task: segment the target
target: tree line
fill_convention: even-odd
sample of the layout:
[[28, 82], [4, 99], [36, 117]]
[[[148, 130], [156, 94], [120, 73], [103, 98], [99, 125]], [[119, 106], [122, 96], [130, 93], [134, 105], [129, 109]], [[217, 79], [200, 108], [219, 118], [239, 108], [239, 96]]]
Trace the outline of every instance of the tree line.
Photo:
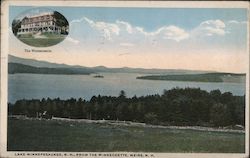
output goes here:
[[223, 82], [223, 77], [226, 76], [227, 76], [227, 78], [233, 77], [238, 80], [240, 80], [237, 82], [241, 82], [239, 81], [244, 79], [242, 78], [246, 75], [245, 74], [227, 73], [206, 73], [202, 74], [186, 74], [180, 75], [182, 74], [172, 75], [157, 75], [141, 76], [136, 78], [139, 79], [156, 80], [162, 80], [179, 81], [188, 81], [205, 82]]
[[164, 90], [163, 95], [150, 95], [138, 97], [136, 96], [129, 98], [126, 97], [126, 93], [122, 90], [118, 96], [94, 96], [88, 101], [81, 98], [77, 99], [73, 98], [65, 100], [58, 98], [53, 99], [49, 98], [27, 100], [27, 99], [18, 100], [14, 104], [8, 103], [8, 111], [9, 115], [25, 115], [29, 117], [44, 117], [51, 118], [52, 116], [56, 117], [80, 119], [87, 119], [98, 120], [102, 119], [109, 120], [119, 120], [139, 122], [143, 122], [151, 124], [164, 125], [186, 125], [213, 126], [217, 127], [222, 126], [241, 125], [245, 126], [245, 96], [235, 96], [228, 92], [223, 93], [219, 90], [214, 90], [210, 92], [205, 91], [198, 88], [187, 88], [183, 89], [179, 88], [175, 88], [170, 90]]

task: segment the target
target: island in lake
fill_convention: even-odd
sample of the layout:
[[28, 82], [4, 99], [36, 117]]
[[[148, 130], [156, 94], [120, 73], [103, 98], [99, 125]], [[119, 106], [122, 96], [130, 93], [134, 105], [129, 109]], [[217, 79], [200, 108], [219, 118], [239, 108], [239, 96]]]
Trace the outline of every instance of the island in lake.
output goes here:
[[102, 66], [91, 67], [87, 67], [75, 65], [71, 65], [51, 63], [46, 61], [42, 61], [31, 59], [26, 59], [13, 56], [9, 54], [8, 72], [9, 74], [22, 73], [45, 74], [54, 74], [77, 75], [83, 75], [98, 74], [93, 77], [96, 78], [104, 78], [104, 76], [97, 73], [103, 73], [107, 72], [112, 73], [132, 73], [147, 74], [151, 75], [140, 76], [135, 79], [154, 80], [182, 81], [205, 82], [226, 82], [241, 83], [245, 83], [246, 78], [246, 74], [227, 73], [223, 72], [202, 71], [194, 70], [169, 69], [155, 69], [133, 68], [126, 67], [120, 68], [110, 68]]
[[198, 74], [194, 74], [170, 75], [153, 75], [143, 76], [137, 77], [137, 79], [152, 80], [159, 80], [176, 81], [184, 81], [203, 82], [232, 82], [241, 83], [245, 82], [245, 78], [246, 74], [227, 73], [220, 72], [222, 73], [210, 73]]
[[104, 78], [104, 76], [102, 75], [95, 75], [94, 78]]

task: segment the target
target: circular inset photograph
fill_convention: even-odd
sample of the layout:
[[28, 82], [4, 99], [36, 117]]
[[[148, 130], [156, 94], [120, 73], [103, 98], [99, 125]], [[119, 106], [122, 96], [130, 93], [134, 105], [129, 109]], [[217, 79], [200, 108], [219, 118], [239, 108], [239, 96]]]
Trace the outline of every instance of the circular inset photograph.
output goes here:
[[63, 15], [56, 11], [46, 8], [35, 8], [24, 12], [15, 18], [12, 23], [12, 30], [14, 34], [19, 40], [28, 45], [36, 47], [47, 47], [55, 45], [59, 43], [65, 39], [68, 34], [69, 30], [69, 24], [67, 20]]

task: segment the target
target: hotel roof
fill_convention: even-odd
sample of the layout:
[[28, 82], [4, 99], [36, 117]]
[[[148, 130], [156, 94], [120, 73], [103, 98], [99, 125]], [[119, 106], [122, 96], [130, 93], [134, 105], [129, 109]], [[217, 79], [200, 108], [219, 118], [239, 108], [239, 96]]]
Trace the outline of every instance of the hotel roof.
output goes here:
[[45, 12], [43, 13], [30, 16], [24, 16], [28, 18], [32, 18], [39, 17], [49, 15], [53, 15], [53, 12]]

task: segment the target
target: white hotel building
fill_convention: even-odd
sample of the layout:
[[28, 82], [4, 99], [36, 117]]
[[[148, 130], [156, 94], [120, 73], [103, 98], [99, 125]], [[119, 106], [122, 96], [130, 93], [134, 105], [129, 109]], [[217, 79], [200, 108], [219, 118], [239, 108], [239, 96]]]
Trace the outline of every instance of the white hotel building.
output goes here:
[[41, 32], [42, 33], [46, 33], [44, 32], [51, 33], [55, 33], [60, 34], [62, 30], [62, 28], [56, 25], [56, 20], [52, 13], [45, 13], [47, 14], [36, 15], [38, 16], [25, 17], [21, 22], [21, 28], [18, 29], [17, 35], [32, 34]]

